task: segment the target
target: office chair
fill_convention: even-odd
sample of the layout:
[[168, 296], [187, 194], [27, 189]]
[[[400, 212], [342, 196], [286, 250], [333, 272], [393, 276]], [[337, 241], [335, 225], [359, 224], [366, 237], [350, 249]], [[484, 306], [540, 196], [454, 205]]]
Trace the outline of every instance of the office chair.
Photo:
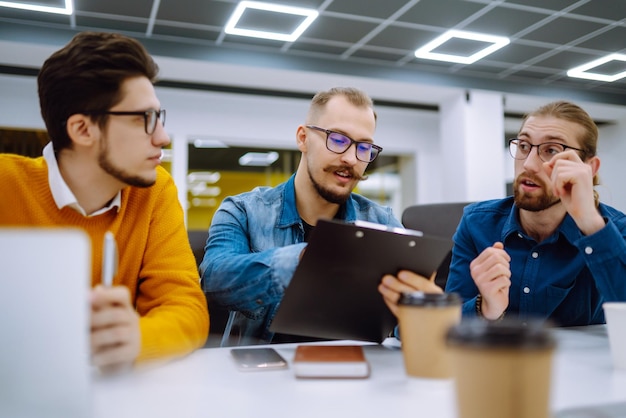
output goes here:
[[[464, 207], [472, 202], [456, 202], [452, 203], [442, 203], [415, 205], [407, 207], [403, 212], [401, 221], [406, 228], [420, 231], [427, 235], [433, 235], [451, 239], [455, 232], [459, 222], [462, 216]], [[443, 289], [445, 286], [448, 276], [452, 253], [450, 251], [439, 267], [435, 279], [435, 283]]]
[[[208, 310], [210, 315], [210, 328], [209, 335], [204, 347], [219, 347], [222, 337], [229, 315], [229, 311], [226, 309], [212, 306], [207, 297]], [[188, 230], [189, 240], [198, 268], [204, 256], [204, 250], [208, 237], [208, 230]]]
[[199, 266], [204, 256], [204, 249], [207, 241], [208, 235], [208, 230], [188, 230], [188, 236], [192, 251], [196, 260], [197, 267]]

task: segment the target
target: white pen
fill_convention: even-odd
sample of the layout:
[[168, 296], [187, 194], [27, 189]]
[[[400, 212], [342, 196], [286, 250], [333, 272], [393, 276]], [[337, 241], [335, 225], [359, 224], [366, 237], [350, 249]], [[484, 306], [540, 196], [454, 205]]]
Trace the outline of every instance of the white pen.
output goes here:
[[113, 279], [117, 272], [118, 259], [117, 246], [113, 232], [107, 231], [104, 236], [103, 249], [102, 272], [102, 285], [106, 287], [111, 287], [113, 283]]

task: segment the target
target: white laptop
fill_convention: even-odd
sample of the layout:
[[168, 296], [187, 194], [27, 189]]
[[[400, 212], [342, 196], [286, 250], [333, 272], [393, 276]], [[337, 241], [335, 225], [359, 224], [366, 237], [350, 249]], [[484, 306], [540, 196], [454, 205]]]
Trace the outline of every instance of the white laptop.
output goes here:
[[89, 315], [88, 292], [91, 280], [91, 244], [88, 236], [80, 230], [59, 228], [13, 228], [1, 227], [0, 232], [0, 326], [0, 417], [24, 418], [45, 417], [83, 418], [91, 416], [91, 404], [89, 352]]

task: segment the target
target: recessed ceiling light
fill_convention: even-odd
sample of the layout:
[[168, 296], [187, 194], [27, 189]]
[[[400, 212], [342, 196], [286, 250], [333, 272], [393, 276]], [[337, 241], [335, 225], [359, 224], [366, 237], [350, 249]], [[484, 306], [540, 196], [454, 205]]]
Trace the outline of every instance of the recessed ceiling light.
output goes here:
[[269, 166], [277, 160], [279, 156], [278, 152], [272, 151], [267, 153], [257, 152], [249, 152], [245, 154], [239, 158], [239, 164], [242, 166]]
[[58, 14], [72, 15], [73, 11], [73, 0], [65, 0], [65, 8], [57, 7], [43, 6], [39, 4], [35, 4], [23, 2], [12, 2], [0, 1], [0, 7], [16, 8], [19, 9], [35, 11]]
[[626, 77], [626, 71], [613, 74], [591, 73], [586, 71], [595, 68], [613, 61], [626, 61], [626, 55], [614, 53], [574, 68], [567, 71], [567, 75], [571, 77], [587, 79], [599, 81], [612, 82], [620, 79]]
[[216, 183], [220, 180], [221, 176], [220, 172], [202, 171], [197, 171], [187, 174], [187, 182], [190, 184], [195, 183], [199, 183], [212, 184]]
[[[318, 16], [318, 12], [314, 9], [310, 9], [279, 5], [268, 3], [249, 1], [241, 1], [238, 5], [225, 27], [225, 32], [229, 34], [253, 37], [275, 40], [290, 42], [295, 41], [308, 27]], [[253, 9], [271, 12], [303, 16], [304, 18], [294, 31], [290, 33], [271, 32], [267, 31], [237, 27], [237, 24], [247, 9]]]
[[[415, 57], [420, 58], [465, 64], [470, 64], [484, 57], [509, 44], [510, 40], [506, 37], [497, 36], [472, 32], [454, 30], [450, 30], [415, 51]], [[453, 38], [457, 38], [486, 43], [490, 43], [491, 45], [468, 56], [431, 52]]]
[[228, 148], [228, 145], [221, 141], [216, 139], [198, 138], [193, 140], [193, 144], [195, 148]]

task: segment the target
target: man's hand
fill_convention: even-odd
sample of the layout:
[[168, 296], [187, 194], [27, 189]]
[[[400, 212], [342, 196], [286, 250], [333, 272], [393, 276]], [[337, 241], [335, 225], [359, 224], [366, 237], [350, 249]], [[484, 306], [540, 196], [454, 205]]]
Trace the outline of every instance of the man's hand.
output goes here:
[[509, 303], [509, 289], [511, 284], [510, 279], [511, 274], [510, 267], [510, 256], [505, 252], [502, 242], [496, 242], [493, 246], [487, 248], [477, 257], [470, 264], [470, 273], [482, 297], [482, 303], [481, 310], [484, 317], [491, 320], [498, 319], [507, 308]]
[[382, 294], [385, 302], [393, 314], [397, 317], [398, 306], [398, 302], [402, 293], [407, 292], [422, 291], [428, 293], [443, 293], [442, 289], [434, 283], [435, 273], [429, 279], [409, 271], [400, 271], [397, 276], [385, 275], [378, 287], [378, 291]]
[[91, 291], [91, 343], [92, 363], [105, 372], [110, 372], [123, 369], [132, 366], [140, 351], [141, 339], [139, 324], [139, 316], [132, 306], [128, 289], [123, 286], [108, 288], [98, 286]]
[[554, 195], [559, 197], [566, 210], [574, 220], [581, 231], [586, 235], [592, 234], [603, 228], [605, 224], [595, 205], [593, 189], [593, 177], [599, 166], [599, 159], [593, 157], [587, 162], [583, 162], [575, 151], [569, 150], [556, 155], [548, 162], [543, 165], [550, 176]]

